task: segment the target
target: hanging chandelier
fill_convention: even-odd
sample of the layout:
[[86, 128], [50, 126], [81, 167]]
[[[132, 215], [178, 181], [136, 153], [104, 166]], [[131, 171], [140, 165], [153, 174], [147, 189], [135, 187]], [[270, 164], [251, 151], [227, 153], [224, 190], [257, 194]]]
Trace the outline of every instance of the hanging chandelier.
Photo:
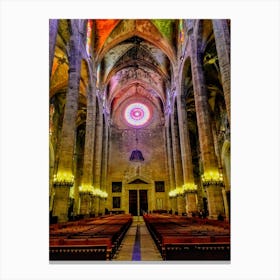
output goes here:
[[135, 162], [139, 162], [144, 161], [144, 158], [141, 151], [136, 149], [137, 150], [133, 150], [132, 152], [129, 160]]
[[136, 146], [135, 150], [133, 150], [130, 156], [129, 160], [132, 162], [143, 162], [144, 160], [144, 158], [141, 151], [137, 149], [138, 142], [137, 133], [137, 129], [136, 132]]

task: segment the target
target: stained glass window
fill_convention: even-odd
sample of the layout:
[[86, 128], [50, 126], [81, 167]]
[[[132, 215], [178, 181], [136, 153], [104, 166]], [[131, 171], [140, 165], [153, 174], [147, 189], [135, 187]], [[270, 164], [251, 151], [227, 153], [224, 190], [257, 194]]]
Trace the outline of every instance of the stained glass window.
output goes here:
[[183, 21], [181, 18], [179, 21], [179, 34], [181, 43], [185, 42], [184, 41], [184, 28]]
[[136, 126], [136, 127], [145, 125], [149, 120], [150, 118], [150, 111], [148, 107], [142, 103], [133, 103], [129, 105], [128, 105], [126, 109], [125, 108], [125, 113], [124, 113], [126, 121], [131, 125]]
[[86, 48], [87, 54], [90, 55], [90, 49], [92, 36], [92, 32], [93, 20], [88, 20], [87, 25], [87, 33]]

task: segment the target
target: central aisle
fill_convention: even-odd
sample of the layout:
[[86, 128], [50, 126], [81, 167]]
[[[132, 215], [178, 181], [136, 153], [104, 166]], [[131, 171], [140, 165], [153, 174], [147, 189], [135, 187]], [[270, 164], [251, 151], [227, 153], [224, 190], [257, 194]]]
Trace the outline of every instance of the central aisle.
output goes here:
[[162, 258], [146, 226], [142, 216], [138, 217], [133, 217], [133, 222], [131, 226], [127, 232], [119, 248], [118, 252], [114, 255], [113, 261], [162, 261]]

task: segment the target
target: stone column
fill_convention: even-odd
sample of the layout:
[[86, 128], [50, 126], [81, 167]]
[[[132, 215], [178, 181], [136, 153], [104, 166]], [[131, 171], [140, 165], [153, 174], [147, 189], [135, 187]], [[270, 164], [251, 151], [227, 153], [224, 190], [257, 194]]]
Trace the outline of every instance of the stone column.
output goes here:
[[[90, 79], [89, 84], [87, 96], [87, 110], [86, 127], [85, 142], [84, 153], [83, 170], [83, 174], [82, 183], [80, 187], [80, 209], [81, 209], [80, 213], [85, 215], [89, 215], [91, 207], [89, 202], [88, 204], [88, 199], [90, 199], [90, 194], [93, 190], [93, 176], [94, 154], [95, 135], [96, 113], [96, 79], [94, 75], [90, 75]], [[85, 199], [86, 195], [89, 198]], [[83, 208], [83, 213], [81, 212]]]
[[[164, 159], [165, 167], [165, 174], [164, 178], [165, 184], [165, 194], [164, 203], [163, 205], [164, 209], [169, 210], [170, 210], [171, 205], [169, 199], [168, 193], [170, 188], [170, 183], [169, 166], [168, 159], [167, 146], [166, 131], [166, 127], [164, 123], [164, 129], [163, 127], [162, 133], [164, 145], [164, 149], [165, 161]], [[167, 171], [167, 175], [166, 173]]]
[[212, 134], [210, 114], [209, 109], [207, 89], [204, 75], [202, 62], [203, 56], [196, 44], [199, 40], [195, 38], [193, 33], [190, 30], [189, 36], [191, 59], [191, 65], [193, 84], [198, 130], [200, 147], [203, 165], [204, 173], [202, 177], [203, 179], [203, 184], [206, 188], [207, 198], [208, 198], [209, 218], [216, 219], [219, 214], [224, 214], [224, 209], [222, 191], [222, 181], [220, 181], [218, 165], [214, 147], [213, 134]]
[[[170, 123], [170, 115], [168, 115], [167, 114], [166, 119], [167, 117], [165, 130], [166, 134], [166, 147], [167, 151], [168, 167], [169, 178], [170, 186], [169, 191], [173, 190], [175, 187], [174, 170], [172, 149], [171, 148], [171, 142]], [[175, 212], [174, 203], [173, 204], [174, 199], [173, 198], [169, 198], [171, 208], [173, 213]], [[168, 191], [167, 194], [168, 196]]]
[[76, 118], [78, 106], [78, 101], [80, 77], [81, 59], [81, 54], [80, 52], [83, 36], [85, 32], [84, 28], [83, 20], [71, 20], [72, 28], [72, 33], [70, 39], [69, 75], [68, 88], [66, 96], [66, 100], [61, 137], [61, 141], [59, 157], [58, 170], [54, 181], [55, 193], [55, 197], [53, 211], [53, 216], [58, 216], [58, 222], [62, 222], [67, 221], [70, 186], [72, 188], [74, 183], [73, 168], [73, 161], [75, 141], [76, 125]]
[[[98, 111], [96, 125], [96, 138], [95, 149], [94, 168], [94, 180], [93, 178], [95, 188], [100, 189], [101, 185], [101, 169], [102, 155], [103, 135], [103, 110], [101, 102], [97, 105], [99, 110]], [[97, 215], [99, 211], [97, 203], [95, 203], [95, 214]]]
[[171, 197], [171, 204], [172, 210], [172, 214], [176, 214], [174, 213], [178, 210], [177, 207], [177, 198], [175, 197]]
[[[184, 188], [195, 188], [193, 172], [192, 154], [189, 136], [187, 120], [186, 102], [186, 98], [181, 91], [181, 83], [177, 80], [177, 106], [178, 114], [179, 132], [180, 138], [181, 156], [183, 171], [183, 182]], [[192, 199], [195, 194], [192, 193], [196, 191], [194, 189], [190, 192], [187, 192], [185, 196], [185, 202], [186, 208], [185, 210], [188, 216], [192, 216], [192, 212], [196, 212], [197, 208], [196, 199]]]
[[178, 215], [183, 215], [181, 214], [186, 212], [186, 204], [184, 195], [181, 195], [177, 196], [177, 207]]
[[[109, 135], [109, 126], [108, 121], [105, 121], [103, 132], [104, 132], [103, 139], [104, 139], [103, 142], [104, 143], [103, 148], [102, 163], [102, 167], [101, 172], [102, 172], [101, 181], [101, 190], [107, 192], [107, 180], [108, 162], [108, 152], [109, 146], [108, 148], [109, 143], [108, 139]], [[105, 213], [105, 199], [103, 198], [100, 199], [99, 208], [99, 214], [100, 212], [103, 216]]]
[[91, 210], [91, 214], [94, 214], [96, 218], [98, 216], [99, 208], [99, 203], [100, 197], [96, 196], [92, 196], [92, 202], [91, 200], [92, 205]]
[[226, 193], [225, 188], [222, 188], [222, 192], [224, 205], [225, 211], [225, 216], [226, 220], [229, 220], [229, 209]]
[[220, 169], [222, 168], [221, 159], [219, 148], [217, 133], [216, 124], [213, 118], [212, 123], [212, 129], [214, 145], [215, 152], [217, 159], [218, 168]]
[[212, 20], [214, 34], [215, 36], [216, 47], [217, 51], [219, 64], [221, 75], [223, 89], [227, 113], [229, 124], [231, 123], [231, 114], [230, 116], [231, 108], [230, 98], [231, 84], [231, 80], [230, 57], [230, 34], [228, 25], [227, 20], [214, 19], [216, 20]]
[[192, 213], [196, 213], [198, 209], [197, 208], [197, 191], [187, 191], [185, 192], [186, 208], [186, 212], [189, 218], [190, 217], [192, 216]]
[[[182, 172], [182, 164], [180, 156], [180, 145], [179, 140], [180, 142], [178, 128], [177, 115], [176, 108], [174, 105], [174, 110], [172, 115], [171, 113], [171, 124], [172, 144], [173, 157], [174, 163], [174, 167], [175, 181], [176, 189], [181, 188], [182, 188], [183, 183]], [[181, 198], [177, 198], [178, 214], [180, 215], [184, 212], [185, 206]]]
[[[218, 166], [220, 175], [221, 174], [223, 173], [222, 168], [221, 158], [219, 149], [217, 133], [215, 122], [213, 119], [212, 124], [212, 129], [214, 144], [215, 151], [217, 158]], [[225, 186], [223, 185], [222, 187], [221, 185], [223, 198], [224, 210], [225, 214], [227, 221], [229, 217], [229, 212], [227, 200], [225, 192]]]
[[79, 193], [80, 197], [80, 214], [83, 215], [85, 216], [83, 217], [89, 217], [89, 212], [91, 208], [92, 196], [90, 193], [91, 192], [81, 192]]
[[49, 77], [51, 77], [52, 68], [53, 64], [53, 60], [55, 51], [56, 40], [58, 29], [59, 20], [57, 19], [49, 19]]

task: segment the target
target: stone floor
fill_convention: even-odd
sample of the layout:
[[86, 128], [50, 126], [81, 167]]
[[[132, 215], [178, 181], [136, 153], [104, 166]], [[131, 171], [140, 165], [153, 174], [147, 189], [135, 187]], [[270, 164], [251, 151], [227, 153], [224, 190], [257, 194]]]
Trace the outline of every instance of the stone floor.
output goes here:
[[113, 261], [162, 261], [162, 258], [148, 230], [142, 216], [138, 217], [134, 217], [133, 222], [126, 234], [119, 248], [118, 252], [114, 255]]

